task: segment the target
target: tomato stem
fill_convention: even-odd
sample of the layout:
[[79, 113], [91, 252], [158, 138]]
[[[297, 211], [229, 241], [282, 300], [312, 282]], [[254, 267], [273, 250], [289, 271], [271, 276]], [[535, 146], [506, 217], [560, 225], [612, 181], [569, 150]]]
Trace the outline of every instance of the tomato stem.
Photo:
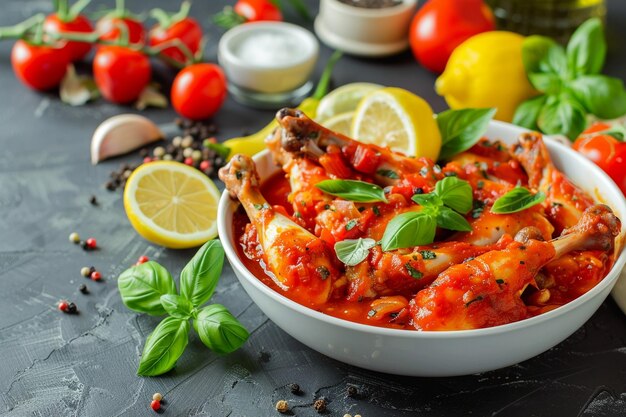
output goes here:
[[340, 51], [336, 50], [329, 59], [313, 94], [311, 97], [318, 100], [322, 98], [327, 94], [329, 89], [331, 76], [335, 65], [338, 60], [342, 57], [343, 53]]
[[[153, 47], [144, 47], [143, 50], [146, 54], [155, 56], [156, 55], [170, 64], [179, 69], [181, 69], [196, 62], [196, 59], [189, 48], [180, 39], [176, 38], [162, 43]], [[171, 47], [176, 47], [185, 57], [185, 64], [171, 58], [162, 52], [166, 49]]]
[[0, 40], [7, 39], [16, 39], [23, 38], [26, 34], [26, 33], [32, 29], [37, 25], [42, 23], [46, 16], [40, 13], [29, 18], [21, 22], [16, 25], [8, 27], [0, 27]]
[[190, 1], [182, 1], [180, 8], [176, 13], [169, 13], [159, 8], [155, 8], [150, 11], [149, 15], [158, 21], [158, 24], [161, 29], [167, 29], [174, 24], [188, 17], [191, 5]]
[[78, 16], [90, 2], [92, 0], [79, 0], [71, 6], [69, 8], [67, 18], [69, 23], [70, 22], [75, 20]]

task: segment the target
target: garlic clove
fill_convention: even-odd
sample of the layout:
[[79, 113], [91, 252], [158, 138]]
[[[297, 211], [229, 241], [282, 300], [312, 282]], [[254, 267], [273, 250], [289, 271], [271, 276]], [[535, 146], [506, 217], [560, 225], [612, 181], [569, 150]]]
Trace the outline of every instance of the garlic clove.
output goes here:
[[143, 116], [134, 114], [121, 114], [110, 118], [101, 123], [94, 132], [91, 143], [91, 161], [94, 165], [103, 160], [108, 158], [126, 153], [152, 142], [159, 140], [165, 137], [162, 131], [158, 128], [154, 122]]

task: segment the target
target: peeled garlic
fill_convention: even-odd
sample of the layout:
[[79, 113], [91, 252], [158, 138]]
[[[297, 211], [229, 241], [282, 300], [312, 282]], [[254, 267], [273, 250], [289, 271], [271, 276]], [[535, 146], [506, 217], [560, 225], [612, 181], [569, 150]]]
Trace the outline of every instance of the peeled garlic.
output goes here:
[[121, 114], [110, 118], [101, 123], [94, 132], [91, 143], [91, 161], [94, 165], [103, 160], [108, 158], [126, 153], [152, 142], [162, 139], [164, 135], [160, 129], [150, 120], [144, 116], [133, 114]]

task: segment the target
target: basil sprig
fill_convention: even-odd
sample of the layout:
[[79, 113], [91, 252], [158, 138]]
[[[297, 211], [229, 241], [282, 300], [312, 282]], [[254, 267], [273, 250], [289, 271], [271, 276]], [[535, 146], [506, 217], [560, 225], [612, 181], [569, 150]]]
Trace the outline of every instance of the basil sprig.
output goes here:
[[118, 279], [118, 287], [122, 300], [127, 307], [138, 312], [154, 315], [168, 314], [147, 338], [137, 372], [141, 376], [153, 376], [163, 374], [173, 368], [187, 345], [189, 330], [189, 320], [193, 320], [193, 325], [201, 340], [206, 346], [218, 353], [229, 353], [239, 348], [248, 338], [248, 332], [225, 307], [217, 304], [201, 307], [211, 298], [220, 277], [224, 258], [224, 252], [219, 240], [212, 240], [203, 245], [181, 272], [180, 283], [180, 295], [176, 293], [176, 286], [169, 272], [156, 262], [150, 261], [133, 267], [122, 273]]
[[348, 180], [335, 179], [331, 180], [325, 180], [317, 183], [315, 186], [319, 189], [328, 194], [336, 196], [345, 200], [365, 203], [378, 202], [387, 202], [384, 191], [380, 186], [367, 182], [355, 180]]
[[541, 203], [545, 200], [546, 196], [542, 191], [535, 194], [523, 187], [517, 187], [500, 197], [495, 201], [491, 209], [492, 212], [498, 214], [504, 214], [515, 213], [524, 210]]
[[360, 238], [356, 239], [348, 239], [341, 241], [335, 243], [334, 248], [338, 259], [346, 265], [351, 266], [355, 266], [367, 258], [370, 249], [376, 245], [376, 240], [369, 238]]
[[411, 199], [422, 206], [421, 210], [405, 212], [393, 218], [388, 224], [381, 240], [381, 246], [384, 251], [429, 244], [434, 241], [437, 226], [451, 230], [460, 231], [472, 231], [471, 224], [461, 215], [468, 213], [472, 208], [472, 189], [469, 183], [456, 177], [446, 177], [437, 183], [433, 192], [426, 194], [415, 194]]
[[512, 123], [549, 134], [562, 134], [573, 140], [585, 129], [587, 113], [602, 119], [613, 119], [626, 114], [626, 91], [623, 83], [620, 79], [606, 76], [600, 74], [604, 64], [607, 49], [602, 22], [597, 18], [592, 18], [583, 23], [574, 33], [570, 39], [566, 49], [548, 37], [540, 36], [530, 36], [525, 39], [522, 48], [522, 57], [528, 78], [532, 85], [543, 94], [525, 101], [518, 106]]
[[491, 120], [496, 112], [496, 108], [481, 108], [473, 109], [447, 110], [438, 114], [436, 118], [442, 139], [442, 146], [440, 152], [439, 158], [443, 160], [448, 159], [456, 154], [467, 150], [477, 143], [479, 139], [483, 136]]

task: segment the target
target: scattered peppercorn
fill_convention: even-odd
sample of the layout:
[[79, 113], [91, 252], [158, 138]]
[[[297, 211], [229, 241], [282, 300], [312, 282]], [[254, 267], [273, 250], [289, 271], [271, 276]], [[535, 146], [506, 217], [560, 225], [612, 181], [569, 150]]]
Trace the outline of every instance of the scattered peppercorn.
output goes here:
[[162, 394], [161, 394], [157, 392], [153, 394], [152, 399], [155, 401], [159, 401], [159, 402], [161, 401], [163, 397]]
[[57, 306], [60, 311], [67, 312], [68, 308], [68, 302], [63, 300], [58, 303], [58, 306]]
[[94, 206], [96, 206], [98, 205], [98, 201], [96, 196], [94, 195], [92, 195], [89, 200], [90, 204]]
[[299, 394], [301, 393], [300, 386], [296, 383], [291, 383], [290, 385], [289, 383], [289, 388], [292, 394]]
[[98, 271], [93, 271], [90, 276], [90, 278], [94, 281], [100, 281], [102, 277], [101, 273]]
[[79, 291], [83, 294], [87, 294], [90, 292], [85, 284], [81, 284], [79, 287]]
[[271, 354], [270, 353], [265, 351], [260, 351], [258, 357], [259, 361], [265, 363], [269, 362], [271, 358]]
[[86, 241], [80, 241], [80, 246], [81, 246], [83, 250], [88, 251], [90, 249]]
[[149, 258], [147, 256], [143, 255], [138, 258], [137, 264], [141, 264], [145, 263], [149, 261]]
[[95, 249], [97, 246], [97, 242], [95, 238], [91, 237], [85, 241], [85, 242], [89, 249]]
[[96, 268], [94, 266], [90, 266], [89, 269], [90, 273], [89, 275], [95, 271], [96, 271]]
[[343, 417], [353, 417], [349, 414], [344, 414]]
[[80, 237], [77, 232], [73, 232], [69, 235], [69, 239], [72, 243], [76, 244], [80, 243]]
[[80, 271], [81, 275], [85, 277], [89, 277], [90, 276], [92, 271], [91, 270], [89, 267], [82, 267]]
[[161, 402], [157, 400], [153, 400], [150, 405], [150, 406], [154, 412], [158, 411], [161, 407]]
[[324, 413], [322, 412], [326, 411], [327, 404], [325, 399], [323, 398], [321, 398], [315, 401], [313, 406], [315, 410], [319, 413]]
[[160, 146], [159, 146], [155, 148], [154, 147], [153, 154], [156, 157], [162, 157], [166, 152], [164, 147]]
[[67, 308], [66, 312], [70, 314], [76, 314], [77, 312], [77, 307], [74, 302], [70, 302], [67, 306]]
[[287, 401], [285, 400], [280, 400], [276, 403], [275, 407], [277, 411], [281, 413], [285, 413], [289, 410], [289, 406]]
[[356, 387], [351, 385], [350, 384], [347, 388], [347, 393], [348, 397], [352, 398], [356, 398], [358, 395], [358, 391]]

